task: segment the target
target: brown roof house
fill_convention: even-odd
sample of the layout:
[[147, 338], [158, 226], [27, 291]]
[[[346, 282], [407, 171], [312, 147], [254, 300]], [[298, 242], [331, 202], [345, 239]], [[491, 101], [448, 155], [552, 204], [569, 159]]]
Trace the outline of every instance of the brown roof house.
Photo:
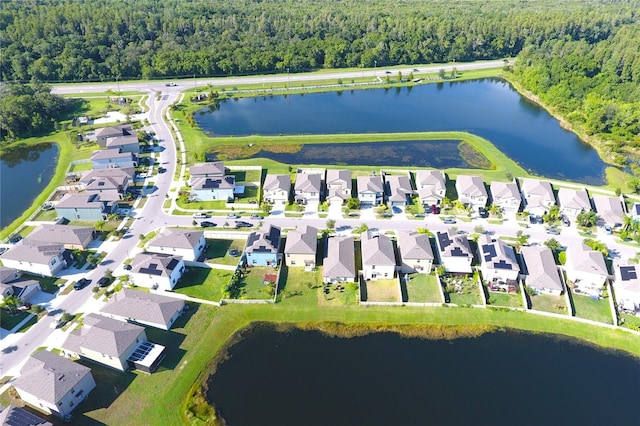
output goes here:
[[88, 395], [96, 386], [94, 379], [89, 368], [47, 351], [43, 350], [32, 354], [20, 371], [20, 376], [14, 381], [13, 385], [22, 400], [26, 403], [41, 411], [63, 418], [70, 418], [72, 412]]
[[556, 265], [552, 251], [548, 248], [544, 246], [525, 246], [520, 248], [522, 259], [522, 275], [526, 285], [534, 290], [535, 294], [540, 294], [561, 295], [564, 291], [564, 287], [560, 277], [557, 265]]
[[111, 318], [166, 330], [169, 330], [173, 324], [182, 313], [184, 306], [183, 300], [152, 293], [143, 292], [130, 289], [125, 289], [114, 294], [109, 300], [99, 313]]

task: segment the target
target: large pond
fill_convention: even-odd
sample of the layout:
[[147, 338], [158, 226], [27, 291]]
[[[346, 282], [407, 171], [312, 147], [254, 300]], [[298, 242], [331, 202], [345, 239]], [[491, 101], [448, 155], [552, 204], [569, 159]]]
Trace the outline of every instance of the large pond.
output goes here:
[[38, 145], [4, 151], [0, 157], [0, 227], [4, 228], [22, 214], [49, 183], [55, 171], [58, 158], [58, 148], [56, 144], [46, 143]]
[[217, 372], [209, 378], [207, 398], [215, 404], [229, 425], [464, 425], [479, 424], [502, 425], [638, 425], [637, 399], [640, 394], [640, 361], [635, 358], [550, 336], [510, 332], [491, 333], [478, 338], [463, 338], [451, 341], [404, 338], [396, 334], [384, 333], [348, 339], [327, 337], [318, 332], [293, 331], [284, 333], [262, 326], [248, 332], [244, 339], [230, 348], [227, 360], [218, 365]]
[[[606, 165], [592, 148], [583, 142], [574, 134], [563, 129], [557, 120], [540, 107], [524, 98], [507, 83], [496, 78], [441, 84], [432, 84], [394, 89], [378, 89], [239, 99], [226, 101], [211, 112], [206, 108], [196, 115], [196, 120], [203, 130], [212, 135], [274, 135], [393, 132], [442, 131], [452, 130], [466, 131], [486, 138], [524, 168], [538, 175], [593, 184], [603, 184]], [[375, 154], [375, 149], [362, 160], [378, 165], [381, 157]], [[339, 146], [330, 146], [331, 150], [340, 150]], [[416, 157], [416, 166], [422, 160]]]

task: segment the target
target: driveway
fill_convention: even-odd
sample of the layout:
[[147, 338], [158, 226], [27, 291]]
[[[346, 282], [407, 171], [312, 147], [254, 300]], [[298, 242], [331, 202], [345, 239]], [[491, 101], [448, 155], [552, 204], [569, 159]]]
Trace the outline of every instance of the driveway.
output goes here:
[[330, 203], [328, 213], [328, 218], [333, 219], [343, 219], [342, 210], [343, 205], [341, 201], [334, 201]]

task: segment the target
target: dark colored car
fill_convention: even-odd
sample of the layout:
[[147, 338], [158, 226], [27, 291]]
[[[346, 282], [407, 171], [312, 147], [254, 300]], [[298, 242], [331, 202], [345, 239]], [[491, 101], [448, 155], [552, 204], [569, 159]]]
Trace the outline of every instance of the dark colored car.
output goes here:
[[85, 278], [81, 278], [81, 279], [77, 281], [74, 285], [74, 290], [80, 290], [92, 281]]
[[487, 210], [483, 207], [479, 207], [478, 209], [478, 213], [481, 219], [482, 218], [488, 218], [489, 216], [489, 214]]
[[208, 221], [202, 221], [200, 224], [200, 226], [205, 228], [208, 227], [216, 227], [217, 225], [218, 224]]
[[570, 221], [567, 217], [563, 215], [561, 218], [561, 219], [563, 226], [570, 226], [571, 222]]
[[392, 206], [392, 211], [394, 214], [398, 214], [402, 213], [402, 211], [399, 207], [395, 206]]
[[105, 287], [109, 285], [110, 283], [110, 279], [105, 276], [103, 276], [98, 280], [97, 285], [100, 287]]
[[132, 265], [130, 264], [125, 264], [123, 267], [123, 269], [128, 270], [132, 270]]
[[247, 222], [241, 221], [236, 221], [235, 226], [237, 228], [249, 228], [253, 227], [253, 224]]
[[537, 224], [536, 219], [534, 215], [529, 215], [529, 222], [532, 224]]
[[439, 214], [440, 212], [440, 208], [434, 204], [432, 204], [430, 208], [432, 214]]

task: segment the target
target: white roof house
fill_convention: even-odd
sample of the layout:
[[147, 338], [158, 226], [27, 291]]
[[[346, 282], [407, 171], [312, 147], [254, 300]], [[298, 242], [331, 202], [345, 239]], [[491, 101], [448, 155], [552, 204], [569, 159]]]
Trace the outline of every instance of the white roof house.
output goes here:
[[593, 203], [596, 211], [601, 220], [606, 224], [612, 226], [620, 225], [624, 223], [625, 210], [622, 202], [619, 198], [607, 196], [599, 194], [593, 194], [592, 197]]
[[422, 234], [415, 231], [398, 231], [398, 246], [401, 264], [400, 268], [403, 273], [430, 273], [434, 258], [434, 256], [429, 237], [427, 234]]
[[560, 277], [559, 273], [552, 251], [548, 248], [544, 246], [524, 246], [520, 248], [523, 261], [523, 268], [522, 272], [526, 285], [534, 289], [535, 293], [557, 295], [561, 295], [564, 291], [564, 287]]
[[289, 199], [291, 188], [291, 179], [290, 175], [280, 174], [282, 175], [274, 174], [267, 174], [262, 187], [263, 193], [263, 199], [265, 202], [274, 203], [278, 202], [285, 203], [289, 201]]
[[493, 181], [490, 185], [490, 191], [493, 205], [500, 207], [506, 213], [513, 213], [518, 212], [522, 203], [521, 195], [517, 185], [515, 182], [507, 182]]
[[352, 197], [352, 184], [351, 171], [344, 169], [327, 169], [326, 174], [327, 200], [330, 202], [344, 202]]
[[591, 205], [587, 191], [583, 188], [577, 189], [561, 187], [558, 191], [558, 202], [560, 209], [564, 214], [575, 217], [582, 212], [591, 210]]
[[301, 204], [305, 204], [309, 202], [319, 202], [321, 197], [322, 185], [322, 176], [318, 173], [313, 173], [297, 172], [294, 187], [295, 197], [295, 201]]
[[136, 285], [154, 289], [167, 290], [172, 290], [182, 276], [186, 269], [184, 262], [181, 256], [168, 254], [152, 253], [140, 253], [135, 256], [131, 264], [132, 268], [129, 272]]
[[458, 195], [458, 199], [461, 203], [470, 205], [472, 209], [486, 206], [488, 201], [488, 195], [482, 179], [480, 176], [476, 176], [458, 175], [455, 186]]
[[550, 207], [556, 204], [555, 198], [551, 184], [547, 181], [528, 178], [523, 178], [522, 180], [521, 189], [526, 211], [532, 214], [539, 215], [543, 215], [548, 211]]
[[374, 233], [370, 231], [366, 231], [361, 234], [361, 244], [363, 271], [363, 277], [367, 280], [376, 280], [380, 278], [392, 278], [395, 276], [396, 266], [395, 254], [393, 244], [390, 238], [383, 234]]
[[593, 250], [583, 243], [568, 247], [565, 268], [567, 279], [573, 283], [573, 287], [574, 293], [595, 296], [600, 296], [605, 285], [609, 275], [603, 254], [599, 251]]
[[116, 319], [154, 327], [166, 330], [169, 330], [174, 323], [181, 314], [184, 307], [184, 300], [162, 295], [129, 289], [124, 289], [113, 295], [99, 313], [108, 317]]
[[412, 187], [409, 177], [404, 175], [386, 175], [385, 180], [387, 187], [387, 200], [391, 206], [405, 206], [411, 202], [411, 197], [415, 192]]
[[418, 170], [415, 174], [415, 182], [420, 200], [423, 205], [439, 205], [446, 194], [446, 183], [444, 173], [439, 170]]
[[381, 176], [375, 175], [373, 176], [358, 176], [356, 180], [359, 201], [363, 204], [378, 205], [384, 202], [384, 188]]

